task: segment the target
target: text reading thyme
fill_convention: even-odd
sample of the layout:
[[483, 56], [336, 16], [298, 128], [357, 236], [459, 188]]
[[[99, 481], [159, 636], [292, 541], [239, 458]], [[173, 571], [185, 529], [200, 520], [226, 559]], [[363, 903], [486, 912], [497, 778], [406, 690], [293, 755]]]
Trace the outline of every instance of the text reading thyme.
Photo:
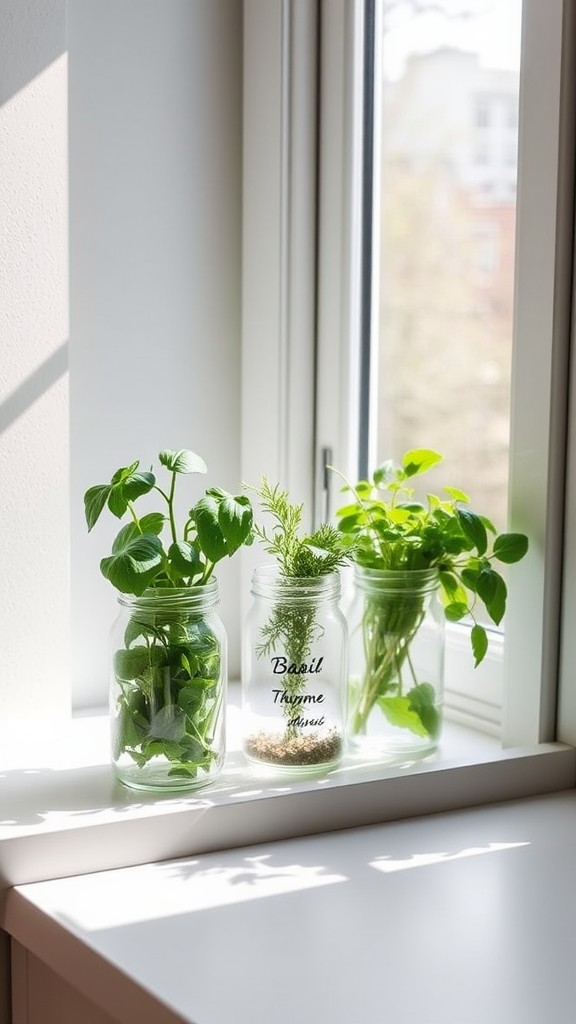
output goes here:
[[[323, 657], [313, 658], [310, 664], [304, 662], [299, 665], [294, 662], [289, 662], [284, 656], [277, 656], [271, 659], [273, 674], [304, 675], [318, 674], [322, 671]], [[304, 705], [312, 705], [324, 703], [324, 694], [292, 694], [282, 689], [273, 689], [274, 699], [275, 704], [291, 705], [299, 709]], [[293, 727], [314, 726], [319, 727], [323, 726], [325, 721], [324, 716], [317, 718], [305, 718], [299, 714], [289, 720], [288, 725]]]

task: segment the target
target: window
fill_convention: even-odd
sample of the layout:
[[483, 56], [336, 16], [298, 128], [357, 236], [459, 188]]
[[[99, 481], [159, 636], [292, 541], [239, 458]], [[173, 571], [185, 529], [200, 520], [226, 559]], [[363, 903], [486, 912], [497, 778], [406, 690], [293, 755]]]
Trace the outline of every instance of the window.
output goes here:
[[[489, 295], [474, 295], [470, 305], [473, 321], [481, 308], [498, 323], [510, 316], [513, 298], [511, 283], [514, 247], [516, 242], [515, 283], [514, 351], [509, 370], [501, 371], [496, 361], [487, 355], [481, 380], [503, 402], [501, 419], [490, 410], [463, 435], [486, 446], [483, 461], [490, 461], [500, 445], [504, 458], [510, 433], [509, 499], [505, 472], [488, 476], [487, 487], [500, 477], [494, 496], [500, 521], [509, 504], [512, 529], [520, 529], [531, 537], [531, 556], [511, 574], [505, 662], [497, 655], [493, 668], [507, 677], [503, 691], [502, 732], [504, 745], [535, 742], [567, 734], [563, 720], [555, 724], [562, 546], [561, 541], [565, 478], [564, 433], [571, 277], [571, 197], [573, 133], [569, 120], [574, 72], [567, 8], [561, 1], [550, 6], [545, 18], [538, 4], [525, 0], [523, 7], [523, 47], [520, 74], [520, 127], [517, 226], [508, 182], [490, 181], [490, 196], [480, 194], [485, 182], [479, 181], [478, 203], [473, 206], [475, 220], [480, 206], [490, 203], [485, 238], [492, 239], [480, 255], [484, 278], [477, 286], [485, 290], [492, 262], [504, 267], [509, 282], [504, 293], [488, 282]], [[333, 377], [335, 323], [331, 313], [335, 284], [332, 293], [319, 301], [326, 320], [320, 319], [319, 443], [339, 452], [333, 459], [354, 474], [358, 450], [355, 427], [330, 420], [330, 403], [335, 391], [322, 383], [324, 367]], [[357, 383], [363, 377], [357, 365], [348, 370], [352, 336], [360, 366], [362, 353], [374, 352], [374, 335], [368, 343], [345, 327], [341, 360], [349, 389], [348, 410], [359, 409]], [[377, 426], [374, 362], [370, 374], [364, 372], [363, 410], [372, 409], [368, 424], [372, 437]], [[438, 159], [433, 147], [434, 118], [428, 118], [426, 143], [435, 159], [434, 174], [445, 174], [448, 161]], [[405, 140], [416, 134], [382, 118], [382, 134]], [[409, 63], [412, 96], [426, 59], [420, 56]], [[372, 278], [372, 324], [378, 307], [375, 257]], [[478, 268], [478, 249], [471, 245], [471, 283]], [[478, 671], [473, 677], [474, 695], [487, 691]], [[415, 169], [422, 167], [422, 140], [416, 139]], [[363, 284], [361, 280], [347, 283], [353, 301]], [[510, 414], [506, 411], [509, 372], [512, 383]], [[375, 138], [381, 131], [376, 98]], [[474, 238], [474, 233], [461, 232], [458, 241]], [[397, 297], [392, 290], [383, 300], [392, 304]], [[394, 360], [383, 375], [389, 378], [395, 371]], [[564, 699], [561, 708], [573, 708], [573, 700]], [[499, 251], [497, 260], [492, 241], [497, 237]], [[397, 427], [397, 417], [391, 416], [390, 429]], [[446, 187], [435, 202], [445, 201]], [[444, 50], [435, 62], [447, 60]], [[423, 204], [428, 217], [432, 204]], [[396, 11], [408, 5], [389, 5]], [[376, 52], [382, 42], [376, 33]], [[557, 69], [551, 80], [550, 67]]]
[[[360, 237], [363, 166], [361, 152], [364, 31], [380, 5], [349, 0], [252, 0], [180, 6], [184, 27], [152, 7], [142, 23], [136, 57], [124, 60], [134, 36], [134, 6], [129, 4], [111, 28], [110, 4], [69, 5], [68, 28], [72, 54], [70, 100], [72, 247], [72, 458], [73, 610], [84, 615], [84, 630], [72, 628], [83, 668], [95, 681], [78, 703], [102, 699], [106, 689], [105, 633], [115, 605], [111, 594], [100, 604], [84, 581], [95, 580], [104, 541], [85, 538], [81, 494], [116, 462], [120, 437], [128, 458], [152, 456], [168, 408], [177, 434], [199, 428], [211, 439], [206, 461], [232, 483], [268, 471], [320, 512], [333, 506], [336, 488], [323, 471], [323, 450], [331, 449], [334, 463], [354, 473], [370, 442], [361, 417], [376, 377], [362, 373], [359, 354], [369, 341], [370, 285], [378, 263]], [[513, 665], [506, 715], [513, 741], [553, 736], [561, 555], [566, 347], [569, 290], [570, 160], [571, 5], [555, 0], [545, 6], [525, 0], [525, 52], [520, 125], [520, 195], [517, 332], [520, 339], [514, 370], [518, 397], [513, 410], [512, 509], [514, 521], [534, 538], [535, 560], [517, 578], [519, 620], [508, 622]], [[10, 593], [3, 619], [16, 625], [7, 635], [21, 653], [19, 698], [44, 711], [51, 685], [65, 707], [63, 651], [66, 647], [64, 597], [66, 593], [68, 465], [66, 446], [68, 424], [64, 396], [54, 387], [48, 399], [60, 401], [57, 437], [48, 436], [42, 419], [26, 424], [52, 459], [37, 466], [53, 561], [27, 617]], [[65, 156], [64, 3], [57, 10], [58, 31], [30, 61], [25, 82], [15, 74], [2, 112], [16, 124], [43, 122], [58, 90], [59, 133], [52, 170], [59, 183], [58, 210], [65, 211]], [[133, 408], [122, 404], [122, 380], [132, 382], [131, 396], [157, 382], [156, 362], [141, 359], [143, 349], [167, 338], [188, 372], [198, 348], [204, 352], [202, 385], [192, 402], [187, 372], [178, 373], [145, 420], [145, 448]], [[42, 375], [49, 388], [64, 373], [65, 308], [44, 363], [30, 365], [31, 396]], [[40, 290], [32, 252], [27, 290], [14, 307], [15, 339], [21, 338], [19, 314]], [[30, 479], [10, 462], [23, 487], [14, 516], [35, 527], [35, 510], [25, 500]], [[240, 580], [230, 579], [229, 619], [238, 649]], [[41, 676], [29, 669], [28, 622], [34, 622]], [[221, 434], [207, 428], [218, 380]], [[487, 276], [491, 253], [471, 253], [475, 271]], [[244, 270], [244, 343], [240, 353], [240, 265]], [[36, 548], [28, 550], [25, 579], [37, 583]], [[43, 245], [35, 208], [25, 235]], [[452, 39], [436, 68], [460, 61]], [[194, 217], [207, 244], [198, 254], [191, 242]], [[246, 43], [243, 141], [241, 95], [243, 26]], [[150, 52], [161, 56], [159, 80], [148, 77]], [[21, 161], [27, 168], [44, 167], [41, 150]], [[450, 158], [462, 169], [472, 148], [468, 147]], [[549, 694], [540, 687], [542, 665], [553, 684]], [[244, 211], [240, 207], [242, 144], [244, 148]], [[562, 714], [571, 707], [569, 686], [560, 696]], [[58, 220], [58, 246], [65, 248], [64, 216]], [[46, 170], [34, 195], [46, 198]], [[46, 296], [65, 293], [48, 279]], [[199, 102], [193, 118], [183, 96]], [[102, 57], [113, 74], [100, 79]], [[198, 154], [210, 151], [210, 173]], [[22, 436], [5, 432], [8, 448]], [[380, 125], [379, 96], [375, 95], [375, 123]], [[15, 687], [8, 681], [5, 692], [13, 701]], [[427, 61], [412, 64], [416, 78]], [[482, 294], [475, 309], [493, 302]], [[150, 147], [150, 124], [155, 124], [155, 145]], [[222, 276], [207, 271], [222, 262]], [[31, 96], [33, 117], [23, 108]]]

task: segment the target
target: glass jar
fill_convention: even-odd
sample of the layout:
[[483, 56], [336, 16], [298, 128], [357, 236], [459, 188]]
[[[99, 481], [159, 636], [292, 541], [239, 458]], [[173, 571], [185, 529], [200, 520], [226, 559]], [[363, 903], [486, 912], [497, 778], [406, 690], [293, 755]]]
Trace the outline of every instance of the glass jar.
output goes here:
[[436, 748], [440, 736], [442, 716], [444, 659], [444, 614], [438, 597], [439, 583], [438, 570], [389, 571], [354, 566], [354, 597], [348, 615], [350, 654], [348, 694], [348, 735], [351, 748], [368, 756], [422, 756]]
[[113, 764], [117, 778], [128, 787], [146, 790], [187, 790], [207, 785], [218, 775], [224, 762], [225, 750], [225, 705], [227, 674], [227, 642], [224, 627], [216, 611], [219, 600], [217, 580], [211, 580], [204, 586], [179, 589], [148, 589], [141, 597], [119, 594], [120, 612], [112, 630], [111, 643], [112, 653], [110, 707]]
[[312, 578], [283, 578], [275, 565], [256, 568], [252, 578], [253, 603], [248, 615], [244, 636], [242, 672], [243, 690], [243, 750], [250, 761], [293, 772], [307, 772], [326, 769], [339, 761], [343, 750], [345, 730], [347, 632], [345, 618], [339, 607], [340, 579], [338, 572]]

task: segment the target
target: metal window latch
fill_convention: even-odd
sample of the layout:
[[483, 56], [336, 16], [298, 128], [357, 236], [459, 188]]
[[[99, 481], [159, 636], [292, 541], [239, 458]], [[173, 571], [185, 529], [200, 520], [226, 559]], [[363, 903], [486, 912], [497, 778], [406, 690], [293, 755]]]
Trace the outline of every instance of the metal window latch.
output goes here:
[[318, 451], [317, 476], [317, 493], [315, 523], [316, 527], [330, 519], [331, 513], [331, 494], [332, 474], [329, 467], [331, 466], [333, 458], [333, 451], [332, 447], [320, 447]]

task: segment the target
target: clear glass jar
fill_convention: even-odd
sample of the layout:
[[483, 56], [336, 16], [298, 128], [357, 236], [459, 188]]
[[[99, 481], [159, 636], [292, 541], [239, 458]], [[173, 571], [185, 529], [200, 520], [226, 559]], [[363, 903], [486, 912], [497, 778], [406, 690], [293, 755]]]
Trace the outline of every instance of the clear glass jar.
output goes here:
[[348, 736], [351, 748], [368, 756], [422, 756], [436, 748], [440, 736], [442, 719], [444, 661], [444, 614], [438, 597], [439, 583], [437, 570], [390, 571], [354, 566], [354, 598], [347, 616], [350, 641], [348, 697]]
[[242, 672], [243, 692], [243, 747], [246, 757], [252, 762], [299, 772], [322, 770], [337, 763], [342, 755], [345, 733], [347, 632], [345, 618], [339, 607], [340, 579], [338, 572], [314, 578], [288, 578], [280, 575], [275, 565], [256, 568], [252, 580], [253, 603], [248, 615], [244, 635]]
[[207, 785], [218, 775], [224, 762], [225, 750], [225, 706], [227, 675], [227, 645], [225, 629], [216, 611], [219, 601], [217, 580], [210, 580], [205, 586], [182, 589], [149, 589], [141, 597], [119, 594], [120, 612], [112, 629], [111, 642], [111, 680], [110, 703], [112, 758], [116, 776], [128, 787], [147, 790], [187, 790]]

